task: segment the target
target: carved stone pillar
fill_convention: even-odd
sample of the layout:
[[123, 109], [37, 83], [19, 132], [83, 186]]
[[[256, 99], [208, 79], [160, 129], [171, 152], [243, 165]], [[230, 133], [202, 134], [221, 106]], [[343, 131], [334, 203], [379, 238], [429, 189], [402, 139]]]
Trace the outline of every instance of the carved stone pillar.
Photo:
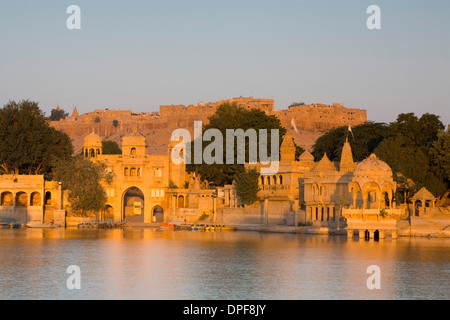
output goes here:
[[348, 229], [347, 230], [347, 235], [348, 239], [353, 239], [354, 235], [354, 230]]
[[398, 230], [392, 230], [392, 239], [397, 239], [398, 237]]
[[360, 241], [364, 241], [365, 239], [365, 230], [361, 229], [359, 231], [359, 239]]

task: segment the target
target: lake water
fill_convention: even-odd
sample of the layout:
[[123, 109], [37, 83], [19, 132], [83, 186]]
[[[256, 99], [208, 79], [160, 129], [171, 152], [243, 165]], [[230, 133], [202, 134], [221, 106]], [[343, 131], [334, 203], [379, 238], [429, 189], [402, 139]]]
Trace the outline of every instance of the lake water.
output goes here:
[[[450, 299], [450, 240], [430, 239], [411, 239], [385, 240], [378, 242], [350, 241], [340, 235], [334, 237], [285, 234], [268, 234], [253, 232], [237, 232], [207, 233], [184, 231], [160, 231], [152, 229], [100, 230], [54, 229], [0, 229], [0, 299], [212, 299], [216, 300], [241, 299], [293, 300], [314, 299]], [[367, 267], [377, 264], [381, 269], [381, 290], [371, 290], [367, 289]], [[70, 265], [79, 265], [81, 272], [81, 290], [68, 290], [66, 282], [71, 275], [66, 272]]]

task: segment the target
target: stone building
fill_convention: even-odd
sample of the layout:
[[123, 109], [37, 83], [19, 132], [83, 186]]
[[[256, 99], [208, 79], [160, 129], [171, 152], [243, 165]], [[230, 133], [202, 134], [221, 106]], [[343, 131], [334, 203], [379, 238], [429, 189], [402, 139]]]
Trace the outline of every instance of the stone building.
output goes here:
[[[264, 222], [267, 224], [273, 223], [284, 224], [290, 219], [292, 223], [296, 223], [297, 216], [294, 213], [300, 209], [299, 205], [303, 202], [303, 185], [298, 182], [314, 167], [314, 157], [306, 150], [296, 162], [295, 156], [296, 148], [292, 136], [287, 132], [280, 147], [280, 156], [278, 173], [274, 175], [261, 175], [259, 183], [260, 190], [257, 196], [262, 199], [261, 210]], [[254, 164], [245, 163], [246, 169], [255, 169], [261, 174], [261, 168], [267, 166], [260, 163]]]
[[430, 193], [425, 187], [421, 189], [416, 193], [415, 193], [411, 200], [412, 200], [412, 207], [414, 211], [414, 216], [423, 216], [427, 215], [429, 211], [434, 211], [430, 209], [435, 207], [437, 198], [435, 198], [433, 194]]
[[306, 173], [303, 181], [304, 187], [304, 205], [306, 212], [306, 222], [311, 223], [316, 226], [337, 228], [340, 217], [340, 210], [345, 206], [350, 204], [348, 189], [348, 184], [351, 180], [353, 171], [356, 165], [353, 160], [352, 151], [347, 139], [342, 150], [340, 162], [336, 164], [330, 161], [326, 153], [320, 161], [316, 163], [310, 172]]
[[184, 163], [177, 165], [172, 162], [171, 152], [180, 152], [174, 149], [175, 143], [170, 143], [166, 155], [150, 155], [146, 154], [147, 145], [145, 137], [135, 130], [122, 137], [122, 155], [105, 155], [102, 151], [102, 138], [93, 132], [84, 138], [83, 155], [93, 161], [102, 161], [115, 175], [111, 185], [104, 185], [107, 195], [107, 203], [101, 214], [99, 219], [119, 221], [127, 220], [136, 223], [147, 223], [168, 221], [167, 212], [170, 205], [171, 197], [167, 197], [167, 192], [171, 185], [184, 186], [187, 178]]
[[384, 239], [388, 231], [394, 239], [398, 237], [398, 230], [397, 223], [406, 213], [404, 208], [396, 208], [394, 198], [394, 194], [396, 190], [396, 183], [393, 179], [393, 174], [391, 168], [384, 162], [377, 158], [375, 154], [372, 155], [358, 164], [355, 169], [351, 180], [348, 184], [348, 189], [351, 193], [352, 203], [350, 207], [345, 207], [342, 212], [347, 222], [347, 233], [349, 238], [353, 238], [355, 230], [358, 230], [360, 239]]
[[168, 212], [170, 220], [180, 221], [190, 223], [198, 222], [197, 221], [201, 216], [206, 216], [214, 222], [217, 211], [217, 190], [209, 189], [206, 184], [201, 182], [200, 177], [195, 173], [189, 176], [189, 182], [184, 187], [178, 188], [169, 188], [166, 193], [168, 198], [169, 205]]
[[45, 181], [43, 175], [0, 175], [0, 218], [10, 219], [25, 225], [35, 225], [53, 221], [57, 224], [64, 225], [65, 221], [65, 212], [63, 209], [62, 189], [58, 182], [49, 181]]
[[367, 122], [367, 114], [366, 110], [351, 108], [346, 108], [337, 103], [331, 105], [317, 104], [292, 106], [284, 110], [272, 110], [271, 114], [277, 116], [281, 121], [282, 125], [286, 128], [290, 128], [293, 120], [296, 127], [301, 130], [312, 131], [323, 131], [342, 126], [355, 126]]

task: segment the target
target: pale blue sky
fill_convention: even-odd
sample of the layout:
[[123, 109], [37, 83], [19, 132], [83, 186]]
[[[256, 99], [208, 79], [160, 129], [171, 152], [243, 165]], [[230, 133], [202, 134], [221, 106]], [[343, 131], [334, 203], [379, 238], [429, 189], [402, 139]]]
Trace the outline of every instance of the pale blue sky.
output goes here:
[[[450, 124], [450, 0], [415, 1], [411, 0], [370, 1], [360, 0], [271, 1], [265, 0], [181, 0], [147, 1], [62, 0], [42, 1], [0, 0], [0, 105], [12, 100], [30, 99], [38, 101], [47, 113], [58, 104], [70, 113], [75, 104], [82, 113], [99, 108], [122, 108], [148, 112], [157, 111], [160, 104], [193, 104], [243, 96], [273, 98], [277, 109], [285, 108], [293, 101], [330, 104], [336, 102], [345, 106], [367, 109], [369, 120], [391, 122], [401, 112], [414, 112], [419, 115], [428, 112], [440, 115], [445, 124]], [[371, 31], [366, 28], [366, 8], [373, 3], [381, 7], [382, 30]], [[67, 6], [75, 4], [81, 7], [81, 31], [67, 30]]]

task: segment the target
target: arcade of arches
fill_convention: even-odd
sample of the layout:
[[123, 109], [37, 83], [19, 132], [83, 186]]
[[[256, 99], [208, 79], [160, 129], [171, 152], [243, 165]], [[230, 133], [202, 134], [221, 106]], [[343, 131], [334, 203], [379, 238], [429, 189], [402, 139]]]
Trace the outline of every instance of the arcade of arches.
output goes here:
[[0, 218], [7, 218], [23, 224], [40, 224], [44, 222], [56, 221], [60, 224], [65, 224], [65, 213], [62, 207], [62, 191], [60, 186], [57, 182], [49, 181], [44, 181], [44, 175], [0, 175]]

